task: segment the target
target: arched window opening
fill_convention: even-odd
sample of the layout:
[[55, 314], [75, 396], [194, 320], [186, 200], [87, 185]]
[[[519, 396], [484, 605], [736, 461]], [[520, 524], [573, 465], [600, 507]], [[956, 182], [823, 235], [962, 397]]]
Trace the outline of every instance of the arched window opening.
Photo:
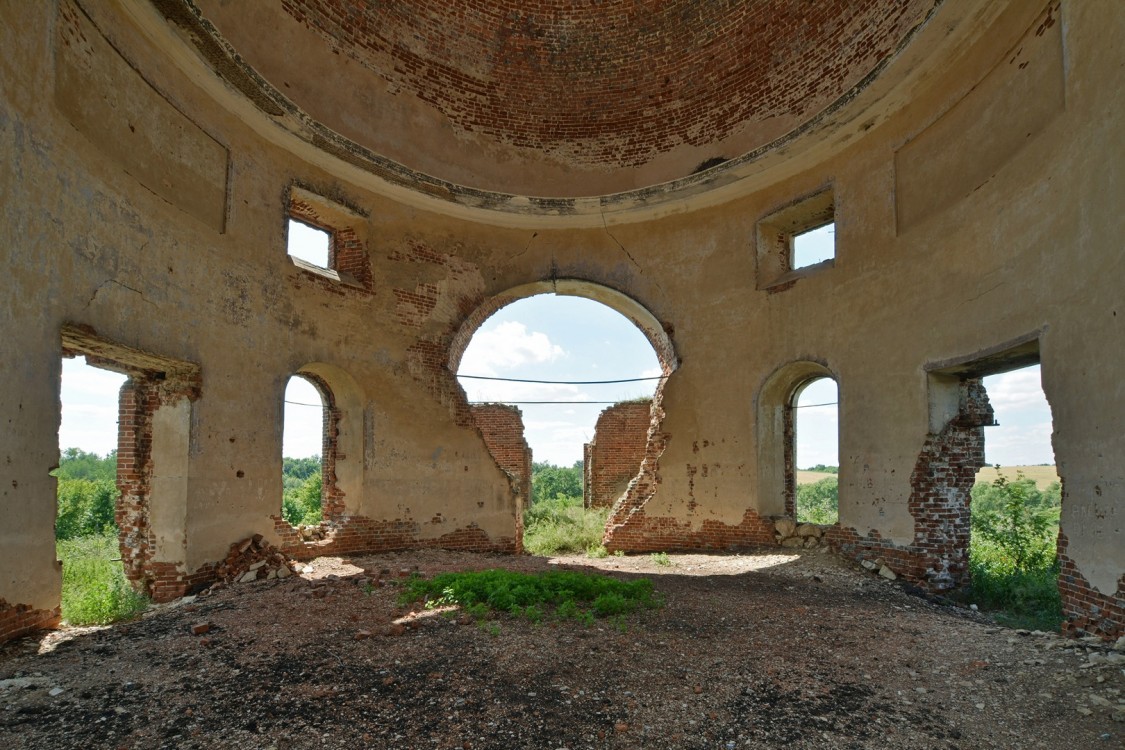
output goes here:
[[[508, 304], [478, 326], [461, 355], [452, 358], [485, 442], [498, 464], [518, 481], [524, 471], [530, 478], [523, 518], [525, 548], [536, 555], [563, 552], [604, 553], [601, 544], [610, 507], [641, 469], [652, 419], [652, 398], [670, 369], [636, 322], [607, 304], [572, 294], [536, 293]], [[640, 418], [606, 419], [606, 412], [640, 414]], [[522, 419], [522, 431], [511, 426]]]
[[324, 519], [323, 504], [325, 493], [325, 462], [332, 450], [329, 433], [329, 410], [321, 387], [310, 376], [298, 373], [290, 378], [285, 389], [282, 449], [282, 516], [294, 527], [305, 528], [318, 526]]
[[795, 390], [791, 403], [793, 436], [792, 442], [795, 495], [794, 511], [796, 522], [829, 525], [839, 522], [838, 482], [839, 460], [838, 437], [839, 432], [838, 389], [836, 381], [829, 377], [821, 377], [803, 383]]

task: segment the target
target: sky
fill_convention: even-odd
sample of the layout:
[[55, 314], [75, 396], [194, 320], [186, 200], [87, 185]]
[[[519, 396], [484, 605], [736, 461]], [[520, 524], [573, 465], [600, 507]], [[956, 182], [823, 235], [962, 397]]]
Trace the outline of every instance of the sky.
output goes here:
[[[459, 374], [546, 380], [606, 380], [660, 376], [657, 356], [641, 332], [622, 315], [599, 303], [576, 297], [540, 295], [515, 302], [489, 318], [472, 339], [462, 359]], [[1050, 412], [1041, 390], [1038, 366], [986, 378], [985, 385], [1000, 425], [986, 429], [986, 461], [1003, 465], [1053, 464]], [[85, 365], [83, 358], [63, 359], [62, 393], [63, 415], [59, 433], [60, 448], [75, 447], [102, 455], [116, 448], [117, 393], [125, 377]], [[598, 414], [609, 404], [519, 404], [534, 459], [568, 467], [582, 457], [582, 445], [591, 439]], [[653, 395], [657, 380], [615, 385], [559, 385], [497, 382], [461, 379], [470, 401], [614, 401]], [[798, 468], [819, 464], [838, 465], [837, 446], [838, 423], [836, 405], [814, 406], [836, 402], [835, 383], [824, 379], [805, 388], [798, 401]], [[294, 377], [286, 391], [283, 455], [294, 457], [318, 455], [321, 445], [322, 410], [319, 394], [307, 381]]]

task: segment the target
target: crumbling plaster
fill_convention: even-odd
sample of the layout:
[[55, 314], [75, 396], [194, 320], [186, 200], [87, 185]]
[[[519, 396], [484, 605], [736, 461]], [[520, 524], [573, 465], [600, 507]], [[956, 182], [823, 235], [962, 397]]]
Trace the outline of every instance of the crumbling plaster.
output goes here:
[[[223, 558], [232, 542], [258, 532], [277, 543], [272, 520], [281, 502], [281, 400], [287, 378], [311, 362], [340, 371], [352, 381], [347, 421], [363, 459], [353, 466], [347, 512], [378, 521], [405, 522], [417, 542], [439, 544], [450, 532], [470, 530], [498, 548], [514, 545], [516, 501], [508, 478], [486, 451], [448, 366], [449, 345], [472, 312], [497, 294], [554, 279], [574, 279], [617, 290], [643, 307], [670, 337], [678, 362], [662, 391], [664, 449], [651, 467], [656, 492], [644, 504], [644, 523], [667, 518], [686, 536], [712, 523], [730, 527], [778, 512], [778, 498], [760, 496], [764, 474], [781, 470], [758, 452], [758, 395], [771, 373], [791, 362], [818, 361], [839, 378], [841, 526], [905, 546], [913, 536], [910, 475], [931, 431], [927, 363], [968, 356], [1036, 332], [1055, 429], [1054, 446], [1064, 492], [1065, 553], [1099, 595], [1120, 598], [1125, 562], [1125, 407], [1121, 236], [1125, 236], [1121, 64], [1125, 13], [1111, 4], [1064, 2], [1041, 34], [1035, 3], [1011, 2], [954, 62], [926, 67], [912, 79], [910, 101], [865, 132], [833, 147], [788, 145], [785, 166], [757, 175], [743, 194], [642, 221], [563, 227], [550, 218], [523, 228], [403, 200], [263, 133], [262, 115], [217, 103], [208, 71], [180, 48], [165, 53], [135, 23], [139, 12], [109, 0], [28, 4], [0, 1], [0, 161], [0, 238], [5, 268], [0, 299], [0, 372], [7, 386], [0, 405], [0, 507], [0, 599], [50, 612], [59, 604], [53, 537], [60, 343], [64, 323], [83, 323], [107, 341], [201, 365], [201, 396], [190, 404], [189, 455], [175, 458], [186, 483], [185, 506], [159, 517], [163, 537], [186, 540], [178, 567], [186, 575]], [[86, 34], [100, 34], [137, 73], [130, 85], [164, 98], [229, 155], [222, 226], [201, 219], [191, 196], [155, 192], [77, 124], [54, 99], [59, 14], [77, 9]], [[1005, 142], [1003, 162], [971, 184], [959, 173], [932, 175], [950, 201], [902, 226], [895, 196], [908, 143], [924, 158], [924, 132], [983, 82], [1001, 90], [1023, 70], [1007, 60], [1017, 47], [1061, 64], [1066, 101], [1027, 132], [1006, 129], [1011, 112], [968, 106], [966, 116]], [[344, 289], [292, 265], [284, 250], [285, 194], [292, 183], [362, 206], [374, 291]], [[836, 265], [775, 292], [756, 289], [754, 236], [758, 219], [829, 184], [836, 195]], [[180, 133], [146, 133], [157, 151]]]

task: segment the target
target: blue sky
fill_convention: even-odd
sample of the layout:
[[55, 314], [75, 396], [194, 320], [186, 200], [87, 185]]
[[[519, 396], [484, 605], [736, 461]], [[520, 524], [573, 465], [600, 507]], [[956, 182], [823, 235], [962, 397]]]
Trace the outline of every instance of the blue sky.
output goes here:
[[[514, 302], [486, 321], [466, 349], [459, 374], [550, 380], [606, 380], [659, 375], [659, 365], [650, 344], [633, 324], [610, 308], [583, 298], [541, 295]], [[1005, 465], [1053, 463], [1050, 413], [1041, 390], [1038, 366], [984, 379], [1000, 425], [986, 430], [987, 462]], [[86, 366], [81, 358], [63, 361], [61, 448], [76, 447], [103, 455], [116, 447], [117, 393], [124, 376]], [[519, 405], [535, 460], [569, 466], [582, 457], [582, 444], [592, 439], [594, 424], [605, 404]], [[471, 401], [615, 401], [653, 394], [656, 381], [614, 385], [553, 385], [461, 380]], [[321, 411], [319, 397], [315, 389], [299, 378], [291, 379], [286, 396], [285, 412], [284, 455], [298, 457], [320, 453]], [[838, 425], [836, 406], [815, 406], [798, 410], [798, 467], [838, 463], [836, 440]], [[834, 383], [820, 380], [803, 391], [798, 406], [836, 402]]]

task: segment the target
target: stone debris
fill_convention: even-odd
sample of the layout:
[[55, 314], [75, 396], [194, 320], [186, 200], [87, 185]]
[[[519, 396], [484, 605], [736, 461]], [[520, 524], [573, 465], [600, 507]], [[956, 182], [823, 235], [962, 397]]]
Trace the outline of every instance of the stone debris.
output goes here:
[[208, 633], [212, 627], [211, 623], [207, 622], [199, 622], [201, 623], [196, 623], [191, 626], [191, 631], [193, 635], [202, 635]]
[[824, 533], [826, 528], [816, 524], [808, 523], [798, 524], [790, 518], [782, 517], [773, 519], [776, 541], [784, 548], [814, 548], [828, 543]]
[[282, 552], [265, 541], [259, 533], [251, 537], [231, 545], [228, 555], [216, 568], [216, 580], [221, 583], [247, 583], [259, 580], [270, 580], [287, 578], [295, 572], [295, 564], [291, 563]]

